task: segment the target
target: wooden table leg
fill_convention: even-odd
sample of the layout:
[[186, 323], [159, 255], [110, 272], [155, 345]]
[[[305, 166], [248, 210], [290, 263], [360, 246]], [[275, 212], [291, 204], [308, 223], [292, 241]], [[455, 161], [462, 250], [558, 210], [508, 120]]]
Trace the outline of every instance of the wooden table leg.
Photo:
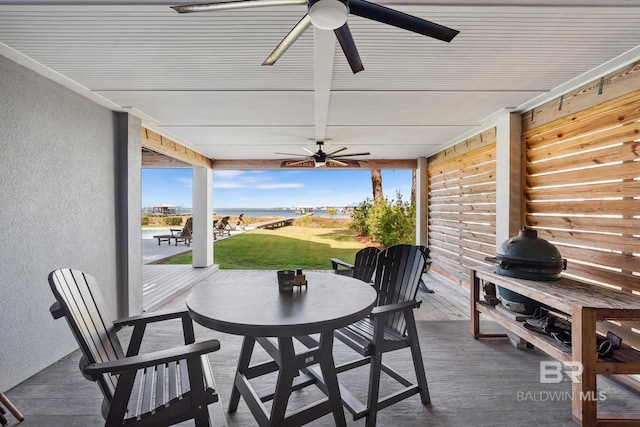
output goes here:
[[573, 419], [584, 427], [597, 426], [597, 377], [595, 370], [597, 361], [596, 340], [596, 311], [588, 308], [575, 309], [572, 315], [572, 360], [574, 364], [573, 369], [582, 369], [582, 375], [572, 377], [572, 411]]

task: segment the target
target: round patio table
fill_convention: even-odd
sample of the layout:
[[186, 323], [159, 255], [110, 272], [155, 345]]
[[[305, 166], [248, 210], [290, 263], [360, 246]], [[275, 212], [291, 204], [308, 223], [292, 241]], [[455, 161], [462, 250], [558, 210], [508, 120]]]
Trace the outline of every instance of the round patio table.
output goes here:
[[[305, 273], [308, 285], [289, 292], [279, 292], [275, 271], [261, 271], [236, 275], [232, 274], [221, 277], [212, 277], [198, 284], [187, 298], [187, 306], [194, 321], [208, 328], [227, 333], [244, 336], [243, 343], [229, 406], [229, 413], [235, 412], [241, 395], [260, 426], [302, 425], [332, 412], [336, 425], [346, 425], [332, 352], [333, 344], [333, 331], [365, 317], [373, 308], [377, 294], [370, 285], [356, 279], [330, 273]], [[300, 387], [299, 371], [313, 377], [305, 385], [316, 384], [329, 397], [285, 416], [291, 390]], [[264, 396], [259, 396], [248, 380], [276, 371], [278, 375], [274, 392]], [[273, 357], [272, 361], [250, 366], [251, 358], [256, 341]], [[293, 341], [294, 337], [310, 348], [296, 352]], [[273, 398], [271, 411], [267, 410], [262, 402]], [[309, 334], [320, 334], [319, 342], [312, 339]], [[320, 373], [307, 367], [319, 364]]]

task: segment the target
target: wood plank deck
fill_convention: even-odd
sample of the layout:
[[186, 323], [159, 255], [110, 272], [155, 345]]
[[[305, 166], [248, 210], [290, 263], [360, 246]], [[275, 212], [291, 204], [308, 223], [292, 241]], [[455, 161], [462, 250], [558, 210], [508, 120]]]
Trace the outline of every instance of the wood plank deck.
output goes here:
[[157, 309], [168, 302], [177, 294], [187, 291], [196, 284], [218, 271], [218, 266], [214, 265], [206, 268], [195, 268], [190, 265], [158, 265], [152, 264], [142, 266], [143, 284], [143, 310], [148, 311], [152, 311]]
[[[469, 331], [468, 291], [429, 274], [425, 276], [429, 287], [435, 290], [434, 294], [420, 293], [423, 303], [416, 315], [420, 319], [417, 323], [432, 401], [431, 406], [423, 406], [417, 396], [382, 410], [378, 417], [378, 426], [421, 427], [426, 425], [435, 427], [497, 426], [502, 427], [557, 426], [576, 426], [571, 419], [571, 381], [565, 376], [559, 384], [540, 384], [540, 362], [553, 360], [538, 350], [517, 350], [505, 339], [473, 340]], [[78, 350], [5, 393], [24, 415], [26, 420], [19, 426], [92, 426], [105, 424], [100, 414], [101, 394], [96, 385], [83, 379], [78, 370]], [[219, 333], [196, 326], [197, 339], [216, 338], [221, 341], [221, 350], [211, 355], [212, 369], [226, 409], [241, 344], [241, 337]], [[640, 397], [601, 376], [598, 384], [606, 399], [598, 404], [603, 411], [620, 413], [638, 411]], [[155, 338], [146, 341], [143, 352], [180, 344], [179, 321], [162, 326], [150, 326], [148, 333]], [[341, 374], [340, 381], [357, 395], [362, 396], [367, 387], [368, 375], [365, 367], [361, 373]], [[237, 412], [227, 416], [228, 427], [252, 427], [257, 424], [242, 400]], [[410, 354], [402, 349], [384, 360], [407, 375], [411, 368]], [[292, 394], [290, 404], [296, 409], [319, 397], [313, 389], [305, 389]], [[161, 307], [183, 306], [189, 290], [183, 289]], [[352, 353], [338, 342], [333, 352], [338, 363], [353, 357]], [[210, 274], [233, 275], [240, 279], [251, 272], [219, 270]], [[333, 419], [328, 415], [314, 422], [313, 426], [334, 426]], [[354, 421], [347, 415], [347, 426], [364, 426], [364, 420]], [[257, 360], [265, 360], [266, 355], [256, 351]], [[18, 426], [17, 422], [9, 417], [9, 427]], [[483, 330], [490, 330], [492, 325], [483, 325]], [[122, 331], [125, 343], [127, 331]], [[194, 423], [181, 423], [188, 427]]]
[[275, 229], [283, 227], [292, 225], [296, 218], [292, 217], [290, 218], [284, 218], [273, 220], [258, 223], [251, 225], [255, 228], [266, 229]]

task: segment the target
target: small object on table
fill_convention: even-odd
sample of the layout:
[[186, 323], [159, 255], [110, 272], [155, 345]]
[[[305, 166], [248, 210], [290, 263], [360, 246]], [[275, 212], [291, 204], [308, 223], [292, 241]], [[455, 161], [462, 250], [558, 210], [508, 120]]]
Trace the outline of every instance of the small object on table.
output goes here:
[[277, 272], [279, 291], [292, 291], [295, 283], [295, 272], [292, 270], [279, 270]]
[[[294, 278], [293, 279], [293, 285], [296, 286], [307, 286], [307, 276], [303, 275], [305, 274], [299, 273], [301, 274], [296, 274]], [[298, 270], [301, 271], [303, 270]]]

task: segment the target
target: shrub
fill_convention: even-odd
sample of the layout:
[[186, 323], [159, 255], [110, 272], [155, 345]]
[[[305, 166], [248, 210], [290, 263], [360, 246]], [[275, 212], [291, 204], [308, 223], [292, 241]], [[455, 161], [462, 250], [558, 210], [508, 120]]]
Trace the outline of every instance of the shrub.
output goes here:
[[369, 236], [369, 226], [367, 221], [370, 215], [372, 207], [373, 207], [371, 199], [367, 199], [354, 208], [351, 215], [352, 221], [350, 228], [355, 231], [358, 235], [363, 236]]
[[166, 225], [173, 226], [180, 226], [182, 223], [182, 217], [178, 216], [179, 217], [166, 217], [164, 218], [164, 222]]
[[415, 207], [408, 202], [403, 202], [401, 193], [396, 192], [396, 199], [390, 203], [386, 198], [382, 200], [379, 206], [371, 208], [369, 216], [366, 221], [369, 229], [369, 235], [377, 242], [383, 246], [387, 247], [398, 244], [415, 244]]
[[142, 216], [141, 219], [141, 225], [144, 226], [148, 226], [150, 223], [150, 217], [148, 216]]

